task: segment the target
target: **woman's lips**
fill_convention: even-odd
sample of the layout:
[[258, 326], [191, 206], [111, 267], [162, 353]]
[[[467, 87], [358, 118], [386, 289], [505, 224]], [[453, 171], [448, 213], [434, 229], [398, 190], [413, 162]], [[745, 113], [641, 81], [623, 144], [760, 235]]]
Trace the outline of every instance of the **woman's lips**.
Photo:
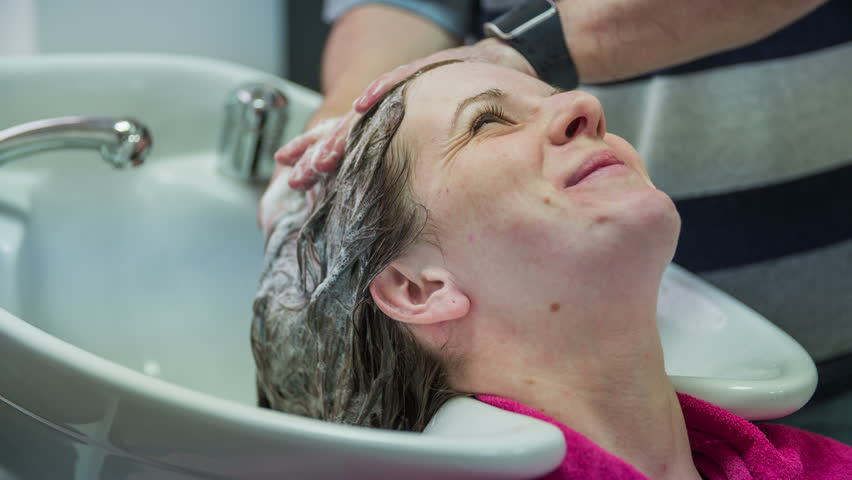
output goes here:
[[593, 153], [587, 157], [566, 181], [565, 188], [571, 187], [581, 182], [595, 172], [602, 169], [616, 165], [624, 165], [624, 163], [615, 156], [613, 152], [609, 151], [599, 151]]

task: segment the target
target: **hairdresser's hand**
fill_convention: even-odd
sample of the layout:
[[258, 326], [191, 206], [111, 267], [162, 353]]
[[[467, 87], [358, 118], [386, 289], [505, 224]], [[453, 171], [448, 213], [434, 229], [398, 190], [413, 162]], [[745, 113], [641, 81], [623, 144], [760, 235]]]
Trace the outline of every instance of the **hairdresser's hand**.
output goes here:
[[328, 173], [335, 170], [339, 164], [349, 130], [358, 117], [355, 113], [351, 111], [343, 116], [322, 120], [307, 131], [291, 140], [277, 151], [274, 157], [277, 164], [273, 179], [280, 173], [283, 167], [292, 166], [293, 168], [289, 173], [288, 185], [292, 188], [304, 191], [314, 185], [321, 174]]
[[357, 113], [364, 113], [395, 85], [428, 64], [449, 60], [460, 60], [496, 64], [517, 70], [523, 73], [536, 77], [534, 69], [520, 53], [509, 45], [495, 38], [488, 38], [471, 45], [453, 48], [441, 51], [399, 67], [376, 78], [364, 91], [352, 106]]

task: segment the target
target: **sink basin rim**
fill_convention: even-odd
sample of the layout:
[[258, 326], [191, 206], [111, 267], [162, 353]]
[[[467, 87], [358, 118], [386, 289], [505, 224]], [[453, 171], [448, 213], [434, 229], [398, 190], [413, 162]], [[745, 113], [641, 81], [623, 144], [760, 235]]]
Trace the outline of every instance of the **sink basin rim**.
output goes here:
[[[447, 436], [438, 431], [423, 433], [388, 431], [356, 426], [336, 424], [286, 413], [249, 406], [170, 383], [114, 363], [54, 337], [0, 308], [0, 344], [5, 348], [13, 345], [64, 369], [62, 378], [81, 376], [110, 388], [109, 394], [122, 398], [132, 396], [156, 403], [158, 407], [187, 412], [220, 422], [261, 443], [275, 442], [276, 437], [297, 437], [302, 440], [337, 445], [345, 443], [347, 448], [358, 450], [380, 447], [397, 455], [396, 461], [428, 464], [439, 459], [447, 467], [468, 468], [471, 457], [476, 457], [482, 468], [499, 476], [494, 478], [518, 478], [538, 472], [547, 473], [560, 462], [564, 453], [564, 439], [560, 431], [553, 426], [535, 419], [512, 414], [516, 422], [511, 433], [515, 441], [511, 443], [497, 436], [478, 436], [475, 443], [468, 437]], [[119, 454], [137, 459], [141, 462], [209, 474], [193, 463], [141, 457], [131, 452], [120, 450]], [[0, 394], [0, 400], [11, 404], [16, 409], [59, 431], [68, 432], [51, 418], [43, 418]], [[487, 415], [503, 415], [503, 411], [480, 402], [473, 408]], [[115, 451], [116, 447], [100, 444], [105, 450]]]

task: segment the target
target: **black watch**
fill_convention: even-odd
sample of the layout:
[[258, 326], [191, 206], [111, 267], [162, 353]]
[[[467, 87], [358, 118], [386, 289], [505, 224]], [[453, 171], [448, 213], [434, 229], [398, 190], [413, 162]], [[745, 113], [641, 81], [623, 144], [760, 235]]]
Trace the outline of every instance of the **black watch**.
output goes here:
[[579, 83], [576, 69], [566, 44], [559, 15], [551, 0], [531, 0], [505, 13], [493, 21], [483, 24], [486, 36], [499, 38], [506, 42], [526, 58], [543, 81], [566, 90], [575, 89]]

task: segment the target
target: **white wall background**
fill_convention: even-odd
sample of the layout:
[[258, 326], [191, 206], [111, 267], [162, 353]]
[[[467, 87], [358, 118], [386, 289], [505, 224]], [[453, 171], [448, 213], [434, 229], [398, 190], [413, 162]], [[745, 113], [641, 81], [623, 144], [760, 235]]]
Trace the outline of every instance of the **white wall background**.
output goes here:
[[49, 53], [87, 53], [132, 52], [184, 54], [216, 58], [245, 65], [286, 77], [287, 0], [147, 0], [139, 1], [115, 0], [0, 0], [0, 55], [11, 55]]

